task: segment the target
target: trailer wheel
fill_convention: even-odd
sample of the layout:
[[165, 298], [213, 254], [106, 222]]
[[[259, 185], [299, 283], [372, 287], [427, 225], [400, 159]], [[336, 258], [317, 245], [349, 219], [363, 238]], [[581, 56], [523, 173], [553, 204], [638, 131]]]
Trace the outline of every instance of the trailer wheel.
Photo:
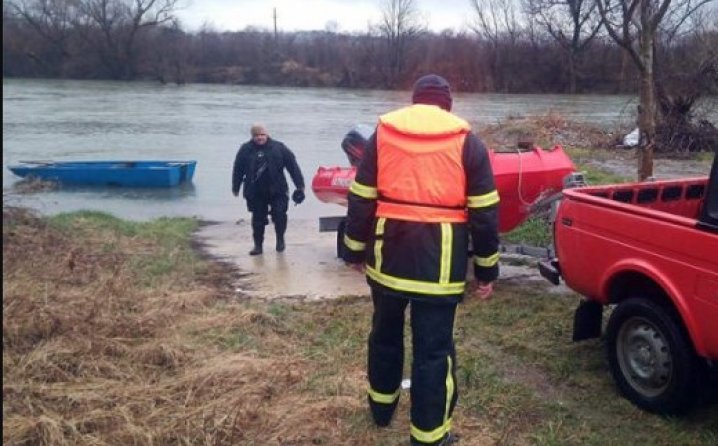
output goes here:
[[615, 382], [624, 396], [638, 406], [649, 411], [664, 414], [677, 414], [687, 411], [696, 398], [698, 372], [701, 365], [675, 311], [664, 307], [646, 298], [634, 297], [620, 303], [611, 316], [606, 329], [607, 350], [609, 365]]
[[345, 232], [346, 220], [342, 219], [337, 228], [336, 251], [337, 257], [341, 259], [344, 246], [344, 236]]

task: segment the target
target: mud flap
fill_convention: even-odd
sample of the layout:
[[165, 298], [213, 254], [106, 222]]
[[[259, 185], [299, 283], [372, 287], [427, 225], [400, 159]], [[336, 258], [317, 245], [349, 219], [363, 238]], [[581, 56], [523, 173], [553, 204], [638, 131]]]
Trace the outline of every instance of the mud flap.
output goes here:
[[573, 342], [600, 337], [601, 333], [603, 306], [601, 303], [589, 300], [582, 300], [575, 312], [574, 317]]
[[541, 276], [545, 278], [555, 285], [560, 285], [560, 273], [559, 264], [557, 259], [549, 259], [539, 261], [538, 265], [539, 271]]

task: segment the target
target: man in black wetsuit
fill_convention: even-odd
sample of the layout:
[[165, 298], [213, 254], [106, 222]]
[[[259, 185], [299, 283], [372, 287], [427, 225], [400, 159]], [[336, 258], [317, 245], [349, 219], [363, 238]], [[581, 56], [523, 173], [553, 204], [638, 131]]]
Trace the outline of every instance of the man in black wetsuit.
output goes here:
[[284, 235], [287, 227], [288, 193], [288, 186], [284, 173], [284, 168], [288, 171], [296, 188], [291, 198], [297, 205], [304, 200], [304, 180], [294, 154], [281, 142], [270, 138], [264, 126], [256, 124], [251, 127], [251, 140], [243, 144], [237, 153], [234, 163], [232, 181], [232, 191], [234, 196], [238, 196], [240, 188], [244, 183], [243, 195], [247, 202], [248, 209], [252, 214], [252, 223], [254, 246], [249, 255], [262, 255], [265, 226], [268, 222], [268, 215], [271, 215], [276, 234], [276, 250], [281, 253], [285, 248]]

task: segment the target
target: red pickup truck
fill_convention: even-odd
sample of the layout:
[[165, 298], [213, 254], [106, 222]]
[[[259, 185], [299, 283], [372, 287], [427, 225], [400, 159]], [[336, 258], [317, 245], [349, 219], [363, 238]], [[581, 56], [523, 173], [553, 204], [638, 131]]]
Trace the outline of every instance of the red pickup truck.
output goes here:
[[711, 173], [708, 177], [566, 189], [555, 213], [554, 232], [555, 258], [540, 262], [539, 267], [542, 275], [557, 285], [562, 277], [566, 285], [584, 296], [575, 313], [573, 335], [575, 341], [600, 336], [605, 306], [612, 308], [605, 332], [608, 360], [613, 377], [620, 391], [636, 405], [653, 412], [671, 414], [685, 412], [695, 402], [708, 368], [718, 364], [718, 157], [714, 157]]

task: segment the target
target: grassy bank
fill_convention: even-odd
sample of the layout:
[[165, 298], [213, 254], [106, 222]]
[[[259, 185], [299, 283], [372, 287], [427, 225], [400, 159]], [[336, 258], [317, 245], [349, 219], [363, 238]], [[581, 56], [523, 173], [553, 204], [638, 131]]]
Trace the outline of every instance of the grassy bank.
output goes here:
[[[372, 308], [367, 297], [352, 297], [324, 303], [254, 302], [232, 292], [232, 271], [225, 266], [203, 259], [191, 248], [192, 220], [163, 219], [147, 223], [125, 222], [99, 213], [77, 213], [44, 219], [19, 209], [3, 209], [3, 444], [16, 445], [404, 445], [408, 438], [408, 395], [403, 393], [397, 417], [388, 429], [374, 429], [365, 408], [365, 338]], [[461, 306], [457, 322], [460, 399], [455, 424], [463, 445], [603, 445], [644, 444], [667, 445], [712, 445], [718, 443], [718, 406], [702, 406], [685, 418], [664, 418], [642, 412], [618, 396], [611, 381], [600, 342], [570, 343], [570, 323], [577, 296], [550, 294], [545, 288], [498, 284], [494, 300], [487, 302], [469, 301]]]

